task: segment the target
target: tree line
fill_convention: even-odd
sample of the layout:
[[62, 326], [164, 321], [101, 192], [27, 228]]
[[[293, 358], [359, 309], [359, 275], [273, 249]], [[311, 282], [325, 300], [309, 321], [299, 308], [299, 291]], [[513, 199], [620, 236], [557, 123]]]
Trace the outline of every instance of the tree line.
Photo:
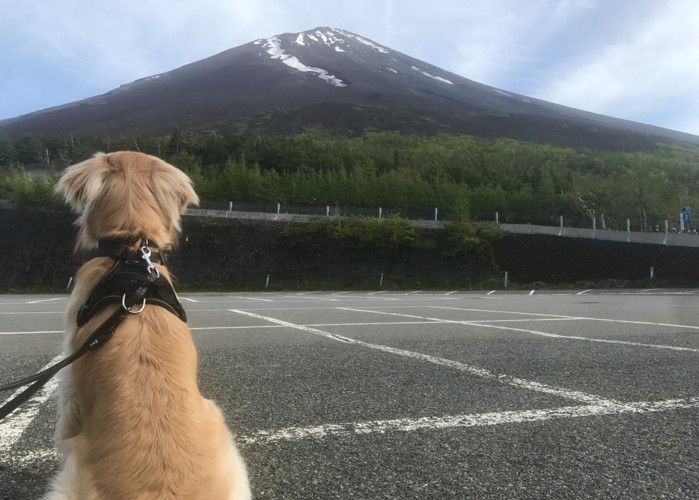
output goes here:
[[[319, 129], [309, 129], [305, 133], [292, 135], [175, 130], [168, 136], [137, 135], [110, 137], [96, 135], [58, 136], [27, 135], [17, 139], [0, 136], [0, 198], [21, 204], [55, 204], [50, 188], [61, 169], [91, 156], [96, 151], [137, 150], [161, 157], [189, 173], [203, 201], [273, 202], [305, 204], [378, 206], [396, 208], [439, 208], [461, 214], [499, 213], [501, 221], [540, 221], [547, 218], [597, 218], [598, 226], [621, 229], [629, 218], [646, 230], [665, 220], [675, 221], [683, 206], [699, 206], [699, 147], [660, 139], [654, 151], [614, 152], [568, 148], [509, 139], [488, 139], [459, 135], [418, 136], [391, 132], [367, 131], [359, 137], [349, 137]], [[32, 171], [43, 171], [44, 177], [33, 175]]]

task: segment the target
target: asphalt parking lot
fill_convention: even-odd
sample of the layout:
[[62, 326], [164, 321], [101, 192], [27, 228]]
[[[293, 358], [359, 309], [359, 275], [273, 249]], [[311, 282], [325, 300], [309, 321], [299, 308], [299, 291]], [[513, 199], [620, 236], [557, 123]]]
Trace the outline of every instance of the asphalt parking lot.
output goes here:
[[[200, 355], [200, 382], [203, 393], [218, 403], [235, 433], [249, 470], [255, 499], [663, 498], [699, 498], [699, 290], [656, 290], [610, 291], [576, 290], [556, 292], [349, 292], [184, 294], [182, 298]], [[58, 464], [52, 441], [55, 412], [53, 381], [36, 398], [0, 423], [0, 499], [39, 498]], [[0, 295], [0, 384], [34, 372], [59, 359], [66, 295]]]

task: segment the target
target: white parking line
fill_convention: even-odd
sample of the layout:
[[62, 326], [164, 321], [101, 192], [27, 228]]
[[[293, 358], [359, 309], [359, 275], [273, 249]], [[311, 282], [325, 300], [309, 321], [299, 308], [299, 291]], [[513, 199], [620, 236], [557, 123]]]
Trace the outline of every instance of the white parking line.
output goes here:
[[241, 445], [268, 444], [280, 441], [292, 441], [306, 439], [316, 439], [391, 432], [408, 432], [420, 430], [435, 430], [539, 422], [553, 419], [574, 418], [609, 415], [640, 414], [686, 409], [699, 409], [699, 398], [690, 398], [652, 402], [634, 402], [615, 405], [589, 405], [561, 407], [537, 410], [509, 411], [436, 417], [406, 418], [322, 425], [310, 427], [293, 427], [268, 431], [259, 431], [245, 436], [240, 436], [236, 439]]
[[25, 311], [23, 312], [0, 312], [0, 315], [34, 315], [55, 314], [64, 315], [66, 311]]
[[698, 348], [690, 348], [675, 346], [643, 343], [627, 341], [594, 338], [588, 337], [568, 335], [561, 335], [533, 330], [509, 327], [500, 325], [486, 324], [478, 322], [466, 322], [464, 323], [479, 327], [513, 331], [552, 338], [568, 340], [578, 340], [590, 342], [624, 345], [639, 347], [644, 347], [658, 349], [691, 352], [699, 352]]
[[190, 331], [206, 331], [229, 330], [237, 330], [260, 329], [270, 329], [281, 328], [284, 326], [280, 325], [242, 325], [240, 326], [219, 326], [197, 327], [190, 327]]
[[[376, 326], [424, 325], [426, 324], [439, 325], [449, 323], [443, 322], [437, 322], [433, 320], [423, 320], [419, 321], [401, 321], [353, 322], [331, 323], [308, 324], [303, 326], [312, 327], [324, 327], [345, 326], [349, 327]], [[240, 325], [230, 326], [226, 325], [220, 326], [190, 327], [190, 331], [240, 330], [255, 329], [272, 329], [285, 327], [276, 323], [275, 325]], [[524, 319], [479, 320], [477, 323], [484, 323], [488, 324], [492, 323], [527, 322], [543, 322], [570, 321], [570, 319], [564, 318], [539, 318], [535, 319]], [[38, 331], [10, 331], [4, 332], [0, 331], [0, 335], [30, 335], [53, 334], [64, 333], [64, 330], [40, 330]], [[229, 308], [224, 310], [230, 312]]]
[[340, 299], [321, 296], [317, 296], [313, 297], [303, 295], [297, 295], [292, 297], [295, 298], [307, 300], [324, 301], [338, 302]]
[[[390, 432], [404, 432], [532, 423], [558, 419], [650, 413], [699, 408], [699, 398], [676, 399], [661, 401], [627, 403], [496, 373], [471, 365], [416, 352], [356, 340], [319, 329], [324, 327], [341, 326], [422, 324], [459, 324], [516, 331], [555, 338], [570, 339], [699, 352], [695, 349], [560, 335], [493, 324], [520, 321], [577, 321], [584, 320], [672, 327], [699, 330], [697, 326], [597, 318], [449, 307], [431, 306], [432, 308], [518, 315], [528, 318], [469, 321], [458, 321], [378, 311], [372, 309], [359, 309], [330, 307], [288, 308], [274, 308], [274, 310], [323, 309], [338, 309], [366, 312], [408, 318], [414, 321], [395, 321], [376, 323], [346, 323], [299, 325], [274, 318], [236, 309], [222, 309], [238, 314], [266, 321], [272, 324], [251, 326], [198, 327], [191, 330], [246, 329], [257, 328], [292, 328], [333, 340], [451, 368], [495, 382], [569, 399], [583, 404], [553, 408], [454, 415], [350, 422], [304, 427], [293, 427], [258, 431], [236, 437], [243, 446], [307, 439], [317, 439], [357, 435], [369, 435]], [[55, 389], [58, 381], [54, 378], [30, 401], [0, 423], [0, 460], [17, 464], [29, 464], [55, 458], [55, 452], [46, 448], [24, 453], [20, 456], [12, 449]], [[43, 333], [62, 333], [62, 331], [39, 331], [35, 332], [0, 332], [0, 335]], [[50, 366], [63, 357], [58, 355], [45, 366]], [[29, 313], [0, 313], [5, 314], [33, 314]], [[266, 299], [248, 299], [270, 301]]]
[[[436, 323], [444, 323], [466, 325], [485, 328], [489, 328], [521, 332], [534, 335], [565, 340], [577, 340], [602, 343], [614, 344], [670, 350], [692, 352], [699, 352], [699, 349], [674, 346], [605, 339], [568, 335], [562, 335], [539, 331], [526, 329], [494, 325], [486, 321], [456, 320], [452, 320], [414, 315], [367, 309], [347, 308], [338, 308], [344, 310], [393, 316], [424, 320], [430, 320]], [[541, 315], [544, 316], [552, 316], [556, 319], [583, 320], [594, 320], [594, 318], [570, 317], [564, 317], [552, 315]], [[434, 307], [441, 309], [454, 309], [446, 307]], [[517, 314], [533, 314], [531, 313], [514, 313]], [[656, 326], [662, 324], [652, 323]], [[679, 326], [677, 325], [664, 325], [667, 326]], [[503, 311], [491, 311], [494, 312], [505, 312]]]
[[[450, 429], [536, 423], [549, 420], [606, 416], [620, 416], [626, 414], [643, 414], [699, 408], [699, 398], [687, 398], [648, 402], [635, 402], [607, 405], [580, 405], [518, 411], [509, 411], [429, 417], [406, 418], [326, 424], [306, 427], [291, 427], [269, 430], [261, 430], [245, 435], [236, 435], [236, 441], [240, 446], [267, 445], [284, 441], [298, 441], [306, 439], [321, 439], [359, 435], [384, 434], [392, 432], [411, 432], [425, 430], [436, 431]], [[10, 457], [5, 454], [0, 453], [4, 460], [20, 465], [36, 464], [48, 460], [57, 460], [57, 453], [51, 449], [39, 449]]]
[[24, 331], [4, 332], [0, 332], [0, 335], [21, 335], [44, 334], [48, 334], [63, 333], [63, 330], [47, 330], [43, 331]]
[[61, 297], [58, 298], [44, 299], [26, 302], [26, 304], [34, 304], [48, 302], [56, 301], [61, 300], [65, 300], [65, 298]]
[[348, 338], [306, 326], [298, 325], [274, 318], [263, 316], [257, 314], [235, 309], [230, 309], [229, 311], [239, 314], [267, 321], [286, 327], [298, 329], [310, 333], [328, 338], [345, 343], [350, 343], [354, 342], [353, 340]]
[[[56, 377], [52, 377], [48, 382], [36, 395], [13, 412], [0, 422], [0, 458], [4, 458], [9, 451], [20, 438], [26, 429], [38, 413], [44, 403], [47, 401], [58, 385], [58, 381]], [[40, 371], [48, 368], [64, 358], [59, 354], [43, 367]], [[5, 402], [24, 391], [24, 388], [20, 388], [13, 393]]]
[[257, 298], [253, 297], [235, 296], [231, 296], [230, 298], [236, 299], [240, 299], [256, 301], [271, 302], [273, 302], [273, 300], [269, 299]]
[[[581, 316], [555, 315], [553, 314], [533, 313], [513, 311], [465, 308], [445, 306], [426, 306], [431, 308], [438, 309], [454, 310], [472, 312], [478, 312], [517, 315], [544, 317], [559, 318], [575, 320], [582, 320], [641, 325], [658, 326], [686, 329], [699, 330], [699, 326], [680, 324], [626, 320], [607, 318], [600, 318]], [[372, 309], [378, 309], [378, 307], [372, 306]]]
[[334, 334], [321, 330], [288, 322], [274, 318], [238, 310], [230, 310], [236, 313], [253, 317], [273, 323], [332, 339], [337, 341], [359, 345], [376, 350], [393, 354], [459, 370], [468, 374], [518, 388], [522, 388], [589, 404], [610, 405], [622, 404], [616, 401], [589, 394], [548, 385], [502, 374], [498, 374], [482, 368], [451, 360], [416, 352], [396, 348], [379, 344], [370, 343]]

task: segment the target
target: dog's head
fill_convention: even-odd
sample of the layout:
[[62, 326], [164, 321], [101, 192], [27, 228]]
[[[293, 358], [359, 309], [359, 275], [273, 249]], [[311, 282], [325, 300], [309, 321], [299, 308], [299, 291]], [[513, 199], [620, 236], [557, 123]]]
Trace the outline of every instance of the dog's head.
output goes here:
[[122, 151], [108, 154], [98, 153], [92, 158], [67, 168], [56, 185], [56, 191], [76, 213], [81, 214], [76, 223], [80, 229], [76, 244], [76, 249], [90, 249], [96, 247], [98, 239], [140, 236], [145, 237], [160, 248], [169, 249], [174, 245], [181, 229], [180, 217], [188, 205], [197, 205], [199, 200], [187, 175], [173, 166], [153, 156], [135, 152]]

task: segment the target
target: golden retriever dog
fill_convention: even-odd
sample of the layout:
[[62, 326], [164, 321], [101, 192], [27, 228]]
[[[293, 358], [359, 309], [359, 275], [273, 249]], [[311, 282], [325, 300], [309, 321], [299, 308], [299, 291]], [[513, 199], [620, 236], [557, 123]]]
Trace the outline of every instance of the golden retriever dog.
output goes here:
[[[127, 314], [110, 340], [61, 371], [58, 398], [57, 446], [62, 455], [62, 465], [45, 498], [52, 500], [67, 499], [153, 500], [158, 499], [250, 499], [251, 495], [246, 470], [219, 408], [201, 395], [197, 382], [197, 353], [187, 324], [164, 307], [148, 303], [140, 313]], [[155, 157], [135, 152], [118, 152], [109, 154], [99, 153], [90, 159], [66, 169], [55, 189], [79, 216], [76, 249], [89, 250], [97, 248], [99, 239], [133, 242], [133, 253], [137, 254], [144, 237], [153, 251], [166, 252], [173, 247], [180, 232], [180, 217], [188, 205], [198, 205], [198, 198], [186, 173]], [[67, 333], [64, 345], [65, 355], [74, 352], [106, 318], [123, 305], [111, 303], [101, 309], [83, 326], [77, 327], [76, 316], [95, 286], [114, 264], [114, 257], [100, 256], [87, 261], [77, 272], [67, 311]], [[153, 264], [161, 275], [170, 282], [170, 276], [163, 264]]]

